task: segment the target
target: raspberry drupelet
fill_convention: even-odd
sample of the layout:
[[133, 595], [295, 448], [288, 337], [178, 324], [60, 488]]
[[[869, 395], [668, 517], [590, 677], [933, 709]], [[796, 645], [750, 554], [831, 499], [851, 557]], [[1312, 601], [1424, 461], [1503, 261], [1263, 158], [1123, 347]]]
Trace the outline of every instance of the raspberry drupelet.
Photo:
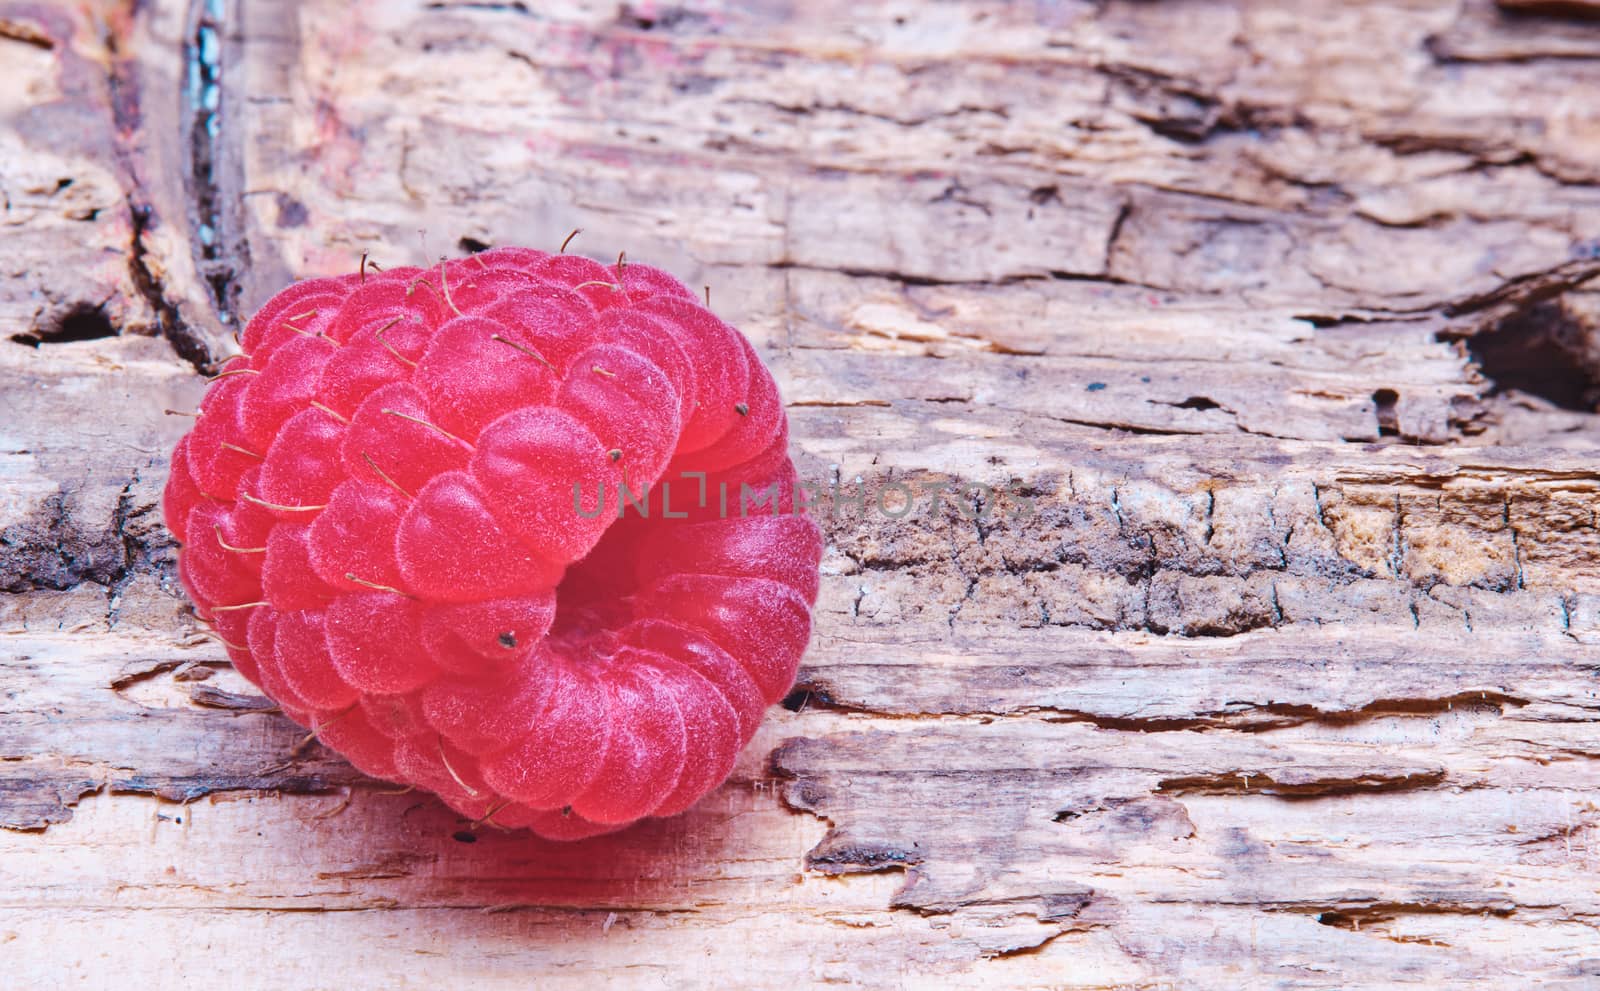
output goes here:
[[433, 791], [464, 817], [571, 840], [683, 811], [725, 779], [768, 707], [788, 691], [809, 636], [822, 544], [816, 524], [799, 510], [784, 411], [774, 381], [744, 336], [709, 312], [680, 281], [655, 268], [507, 247], [421, 269], [406, 268], [297, 282], [262, 306], [205, 396], [194, 429], [177, 444], [164, 500], [165, 522], [180, 542], [179, 573], [200, 617], [213, 627], [236, 667], [299, 723], [367, 774]]

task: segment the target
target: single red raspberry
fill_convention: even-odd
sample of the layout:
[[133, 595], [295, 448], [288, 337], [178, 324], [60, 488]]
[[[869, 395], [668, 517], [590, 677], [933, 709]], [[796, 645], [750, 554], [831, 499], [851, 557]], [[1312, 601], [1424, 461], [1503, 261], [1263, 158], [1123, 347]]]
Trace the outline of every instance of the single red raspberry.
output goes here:
[[[772, 378], [744, 337], [702, 307], [681, 283], [660, 270], [506, 247], [426, 269], [409, 268], [300, 282], [262, 306], [202, 402], [195, 429], [177, 444], [163, 504], [167, 525], [182, 544], [179, 573], [202, 618], [214, 627], [240, 672], [365, 773], [433, 791], [465, 817], [575, 839], [684, 810], [725, 778], [768, 707], [789, 689], [806, 642], [819, 579], [820, 532], [796, 507], [785, 414]], [[771, 489], [777, 501], [745, 515], [749, 495]]]

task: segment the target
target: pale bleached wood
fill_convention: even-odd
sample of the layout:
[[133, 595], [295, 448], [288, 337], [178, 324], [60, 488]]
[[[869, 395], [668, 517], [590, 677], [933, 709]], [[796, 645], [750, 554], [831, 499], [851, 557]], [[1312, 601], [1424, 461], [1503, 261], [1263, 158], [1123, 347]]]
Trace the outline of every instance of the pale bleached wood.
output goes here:
[[[1586, 3], [727, 3], [237, 3], [117, 3], [0, 5], [1, 68], [0, 182], [7, 197], [0, 310], [0, 339], [0, 684], [0, 953], [26, 985], [182, 982], [243, 987], [810, 987], [1592, 987], [1600, 879], [1600, 544], [1595, 387], [1600, 384], [1600, 105], [1600, 43]], [[184, 612], [157, 507], [165, 459], [216, 360], [255, 306], [296, 277], [431, 260], [482, 242], [554, 247], [576, 226], [575, 251], [666, 266], [749, 334], [780, 378], [800, 472], [821, 488], [908, 484], [923, 495], [906, 519], [819, 502], [829, 544], [814, 639], [798, 684], [719, 791], [685, 816], [574, 847], [472, 829], [424, 796], [386, 794], [268, 710]], [[212, 136], [183, 89], [202, 30], [214, 28], [221, 115]], [[951, 481], [992, 487], [983, 520], [926, 493]], [[118, 335], [64, 343], [61, 317], [88, 307]]]

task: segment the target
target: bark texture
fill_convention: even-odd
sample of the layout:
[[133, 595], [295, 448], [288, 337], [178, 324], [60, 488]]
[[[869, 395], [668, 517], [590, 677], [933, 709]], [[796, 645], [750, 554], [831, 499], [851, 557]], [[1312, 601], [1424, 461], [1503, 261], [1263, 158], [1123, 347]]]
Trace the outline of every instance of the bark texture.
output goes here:
[[[22, 985], [128, 986], [177, 977], [244, 988], [619, 986], [1592, 987], [1600, 981], [1600, 468], [1600, 9], [1590, 0], [1202, 0], [522, 2], [0, 2], [0, 803], [0, 952]], [[683, 817], [572, 847], [471, 828], [425, 796], [389, 794], [298, 733], [233, 672], [184, 607], [158, 505], [168, 452], [241, 319], [290, 280], [516, 242], [552, 249], [580, 226], [572, 251], [658, 263], [708, 292], [775, 369], [829, 542], [814, 641], [793, 696], [770, 718], [728, 785]]]

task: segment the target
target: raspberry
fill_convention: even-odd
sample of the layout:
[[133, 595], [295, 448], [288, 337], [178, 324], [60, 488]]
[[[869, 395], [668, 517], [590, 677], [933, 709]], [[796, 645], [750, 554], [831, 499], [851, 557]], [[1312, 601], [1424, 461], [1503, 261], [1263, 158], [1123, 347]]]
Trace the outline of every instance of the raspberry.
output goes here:
[[[433, 791], [464, 817], [572, 840], [683, 811], [725, 779], [765, 711], [790, 688], [808, 636], [822, 544], [814, 522], [792, 509], [796, 476], [787, 452], [787, 422], [773, 379], [746, 340], [664, 271], [504, 247], [428, 269], [406, 268], [295, 283], [260, 308], [202, 402], [195, 429], [177, 444], [164, 500], [165, 522], [182, 545], [178, 570], [201, 618], [212, 625], [240, 673], [364, 773]], [[778, 491], [781, 505], [743, 515], [740, 493]]]

